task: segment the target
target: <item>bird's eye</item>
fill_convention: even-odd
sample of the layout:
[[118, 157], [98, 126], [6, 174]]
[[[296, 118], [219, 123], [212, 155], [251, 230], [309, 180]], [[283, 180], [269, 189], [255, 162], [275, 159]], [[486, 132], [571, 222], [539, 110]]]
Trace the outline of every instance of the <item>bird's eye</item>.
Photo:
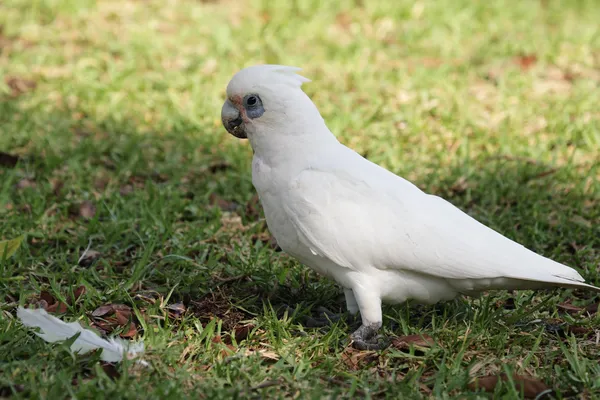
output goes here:
[[251, 119], [259, 118], [265, 111], [261, 98], [258, 94], [248, 94], [243, 101], [244, 107], [246, 110], [246, 115]]
[[258, 101], [256, 96], [252, 96], [248, 97], [246, 102], [248, 106], [252, 106], [256, 105]]

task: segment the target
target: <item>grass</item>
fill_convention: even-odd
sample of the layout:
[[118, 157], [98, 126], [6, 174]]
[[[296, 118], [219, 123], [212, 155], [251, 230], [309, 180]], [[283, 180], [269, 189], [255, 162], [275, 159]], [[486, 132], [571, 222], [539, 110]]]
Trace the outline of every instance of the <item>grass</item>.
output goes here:
[[[250, 147], [227, 134], [219, 123], [227, 80], [243, 66], [266, 62], [300, 66], [313, 82], [304, 86], [339, 139], [372, 160], [409, 179], [427, 191], [441, 195], [486, 224], [539, 253], [577, 268], [590, 283], [600, 285], [600, 29], [600, 6], [594, 1], [435, 1], [215, 1], [138, 1], [8, 0], [0, 3], [0, 150], [20, 157], [16, 166], [6, 157], [0, 170], [0, 240], [28, 234], [17, 254], [0, 263], [0, 394], [17, 398], [353, 398], [486, 398], [469, 385], [473, 378], [502, 373], [529, 376], [555, 390], [555, 397], [600, 398], [599, 313], [573, 312], [599, 301], [584, 291], [497, 292], [429, 307], [407, 306], [385, 307], [384, 329], [391, 335], [427, 334], [436, 345], [406, 349], [399, 345], [382, 352], [357, 352], [345, 346], [350, 327], [343, 321], [324, 331], [302, 327], [303, 315], [319, 305], [344, 310], [340, 289], [274, 249], [255, 200], [250, 175]], [[71, 356], [64, 345], [50, 345], [25, 330], [15, 318], [16, 305], [40, 302], [64, 304], [59, 316], [146, 341], [148, 369], [129, 361], [115, 367], [102, 364], [97, 354]], [[126, 323], [91, 315], [99, 306], [114, 303], [133, 307]], [[495, 385], [495, 398], [520, 398], [523, 394], [514, 379]], [[297, 315], [281, 315], [281, 306], [301, 304]], [[83, 285], [87, 291], [75, 300], [75, 291]], [[565, 303], [579, 308], [565, 312]]]

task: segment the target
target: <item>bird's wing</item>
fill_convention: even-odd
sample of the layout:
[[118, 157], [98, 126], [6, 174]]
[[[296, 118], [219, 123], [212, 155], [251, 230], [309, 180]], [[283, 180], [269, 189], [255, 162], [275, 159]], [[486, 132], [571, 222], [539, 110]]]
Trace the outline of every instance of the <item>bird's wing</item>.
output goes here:
[[357, 270], [369, 267], [405, 270], [451, 279], [476, 279], [501, 277], [535, 281], [578, 285], [584, 279], [573, 269], [538, 255], [480, 223], [443, 199], [424, 193], [409, 182], [384, 170], [369, 169], [368, 178], [355, 174], [356, 170], [306, 169], [290, 182], [285, 198], [287, 214], [300, 234], [300, 239], [313, 253], [329, 259], [341, 266]]

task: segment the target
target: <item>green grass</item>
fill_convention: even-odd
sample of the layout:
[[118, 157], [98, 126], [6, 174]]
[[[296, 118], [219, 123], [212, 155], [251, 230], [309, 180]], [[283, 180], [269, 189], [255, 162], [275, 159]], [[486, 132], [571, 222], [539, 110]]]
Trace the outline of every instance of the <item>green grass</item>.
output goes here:
[[[565, 314], [557, 305], [568, 301], [581, 307], [599, 302], [591, 293], [567, 290], [487, 294], [478, 299], [462, 299], [430, 307], [385, 307], [384, 329], [390, 335], [428, 334], [437, 344], [430, 349], [360, 353], [345, 347], [350, 328], [343, 321], [326, 331], [302, 327], [302, 316], [318, 305], [344, 310], [340, 288], [272, 248], [251, 186], [249, 145], [230, 137], [219, 124], [226, 83], [241, 67], [264, 62], [300, 66], [313, 82], [304, 86], [330, 127], [344, 143], [424, 189], [443, 196], [484, 223], [541, 254], [577, 268], [592, 284], [600, 285], [600, 5], [594, 1], [438, 1], [196, 1], [143, 1], [5, 0], [0, 5], [0, 151], [21, 156], [18, 165], [0, 167], [0, 240], [27, 234], [27, 240], [13, 257], [0, 262], [0, 394], [17, 398], [347, 398], [486, 398], [468, 387], [473, 378], [505, 372], [534, 376], [564, 397], [578, 393], [584, 398], [600, 398], [600, 314]], [[94, 354], [71, 356], [64, 345], [49, 345], [22, 327], [15, 317], [16, 304], [36, 303], [42, 291], [70, 305], [61, 317], [91, 325], [93, 310], [110, 302], [134, 307], [133, 319], [147, 347], [148, 369], [127, 361], [111, 370]], [[496, 387], [496, 398], [520, 398], [518, 386], [509, 381]], [[284, 305], [301, 305], [298, 315], [283, 317], [277, 311]], [[168, 305], [182, 302], [187, 310], [180, 319], [169, 313]], [[78, 262], [86, 248], [101, 253], [97, 259]], [[73, 291], [82, 284], [88, 291], [74, 302]], [[239, 333], [248, 322], [252, 328], [248, 336]]]

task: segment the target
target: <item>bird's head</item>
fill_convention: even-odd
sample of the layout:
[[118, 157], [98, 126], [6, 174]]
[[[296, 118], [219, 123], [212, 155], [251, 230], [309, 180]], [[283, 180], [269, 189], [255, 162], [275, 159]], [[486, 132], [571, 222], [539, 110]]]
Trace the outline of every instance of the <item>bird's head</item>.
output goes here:
[[227, 98], [222, 108], [221, 115], [223, 125], [229, 133], [238, 138], [250, 138], [251, 142], [253, 137], [259, 140], [257, 136], [287, 135], [306, 130], [307, 121], [317, 121], [322, 124], [322, 119], [318, 111], [312, 102], [301, 89], [301, 85], [309, 80], [297, 74], [299, 68], [275, 65], [257, 65], [243, 69], [234, 75], [227, 87]]

